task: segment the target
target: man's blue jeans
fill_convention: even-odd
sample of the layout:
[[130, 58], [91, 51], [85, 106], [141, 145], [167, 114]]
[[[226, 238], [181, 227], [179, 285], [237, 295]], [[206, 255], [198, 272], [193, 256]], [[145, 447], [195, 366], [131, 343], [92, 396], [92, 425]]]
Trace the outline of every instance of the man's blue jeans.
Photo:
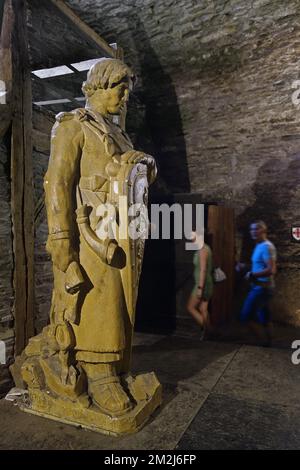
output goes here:
[[253, 285], [250, 290], [246, 298], [241, 312], [240, 317], [241, 322], [254, 321], [264, 325], [271, 321], [271, 314], [269, 306], [269, 302], [273, 296], [273, 287], [264, 287], [259, 285]]

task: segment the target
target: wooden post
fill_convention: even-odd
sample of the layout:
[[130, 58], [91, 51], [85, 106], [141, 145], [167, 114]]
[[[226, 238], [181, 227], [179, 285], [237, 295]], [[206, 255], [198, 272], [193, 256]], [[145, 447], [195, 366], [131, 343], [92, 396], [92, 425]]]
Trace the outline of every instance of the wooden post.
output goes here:
[[234, 238], [235, 231], [234, 226], [234, 212], [232, 208], [222, 206], [210, 205], [208, 211], [208, 229], [212, 236], [212, 247], [214, 266], [219, 267], [224, 271], [227, 277], [225, 281], [218, 283], [214, 285], [214, 291], [211, 303], [211, 314], [212, 324], [216, 326], [227, 323], [231, 320], [233, 313], [233, 298], [234, 276], [235, 247]]
[[16, 341], [15, 346], [15, 353], [20, 354], [34, 332], [33, 324], [34, 302], [34, 215], [33, 192], [32, 161], [32, 102], [30, 68], [29, 64], [25, 4], [24, 0], [6, 0], [12, 3], [14, 18], [14, 27], [12, 41], [13, 71], [13, 82], [12, 93], [13, 109], [11, 151], [11, 195], [14, 255], [14, 309]]

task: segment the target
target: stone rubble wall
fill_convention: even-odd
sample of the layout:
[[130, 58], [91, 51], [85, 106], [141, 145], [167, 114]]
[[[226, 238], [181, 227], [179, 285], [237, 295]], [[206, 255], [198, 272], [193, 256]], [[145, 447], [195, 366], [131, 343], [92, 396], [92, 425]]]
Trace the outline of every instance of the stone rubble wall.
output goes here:
[[10, 195], [10, 163], [9, 150], [3, 141], [0, 145], [0, 274], [0, 324], [6, 324], [12, 320], [13, 294], [13, 275], [12, 226], [11, 216]]
[[34, 250], [35, 272], [35, 313], [34, 324], [36, 333], [39, 333], [48, 321], [51, 301], [53, 281], [52, 266], [50, 257], [45, 248], [48, 234], [48, 228], [45, 208], [43, 204], [44, 200], [43, 178], [47, 170], [50, 151], [50, 135], [51, 129], [54, 123], [54, 117], [52, 113], [48, 112], [43, 108], [34, 106], [33, 115], [33, 168], [34, 180], [35, 216], [35, 239]]
[[[14, 353], [13, 307], [13, 298], [14, 294], [13, 283], [13, 268], [14, 264], [13, 255], [12, 222], [11, 217], [10, 194], [10, 167], [9, 142], [5, 138], [0, 144], [0, 341], [5, 343], [5, 358], [1, 353], [0, 376], [0, 396], [10, 385], [10, 375], [8, 369], [8, 364], [13, 357]], [[1, 343], [1, 352], [2, 354], [3, 343]]]

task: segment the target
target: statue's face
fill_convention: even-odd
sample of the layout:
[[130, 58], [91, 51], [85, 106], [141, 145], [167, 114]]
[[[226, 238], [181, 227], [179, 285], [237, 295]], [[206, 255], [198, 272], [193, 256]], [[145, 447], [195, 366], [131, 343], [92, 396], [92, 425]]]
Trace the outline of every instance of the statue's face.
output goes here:
[[123, 81], [114, 85], [110, 88], [104, 89], [97, 89], [93, 95], [92, 100], [90, 100], [93, 104], [93, 106], [100, 110], [104, 114], [119, 115], [122, 111], [125, 104], [129, 98], [129, 84], [127, 81]]

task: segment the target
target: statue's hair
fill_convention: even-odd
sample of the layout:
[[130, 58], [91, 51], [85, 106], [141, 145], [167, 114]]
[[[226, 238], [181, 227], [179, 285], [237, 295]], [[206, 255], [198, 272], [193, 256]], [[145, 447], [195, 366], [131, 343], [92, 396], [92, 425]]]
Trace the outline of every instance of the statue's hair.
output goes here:
[[256, 220], [250, 224], [254, 224], [261, 228], [265, 231], [267, 231], [267, 225], [264, 221], [260, 220]]
[[87, 75], [87, 79], [82, 86], [82, 90], [86, 97], [92, 96], [97, 89], [105, 89], [109, 88], [125, 79], [131, 80], [134, 85], [135, 77], [131, 69], [125, 64], [121, 60], [115, 59], [103, 58], [94, 64], [90, 69]]

